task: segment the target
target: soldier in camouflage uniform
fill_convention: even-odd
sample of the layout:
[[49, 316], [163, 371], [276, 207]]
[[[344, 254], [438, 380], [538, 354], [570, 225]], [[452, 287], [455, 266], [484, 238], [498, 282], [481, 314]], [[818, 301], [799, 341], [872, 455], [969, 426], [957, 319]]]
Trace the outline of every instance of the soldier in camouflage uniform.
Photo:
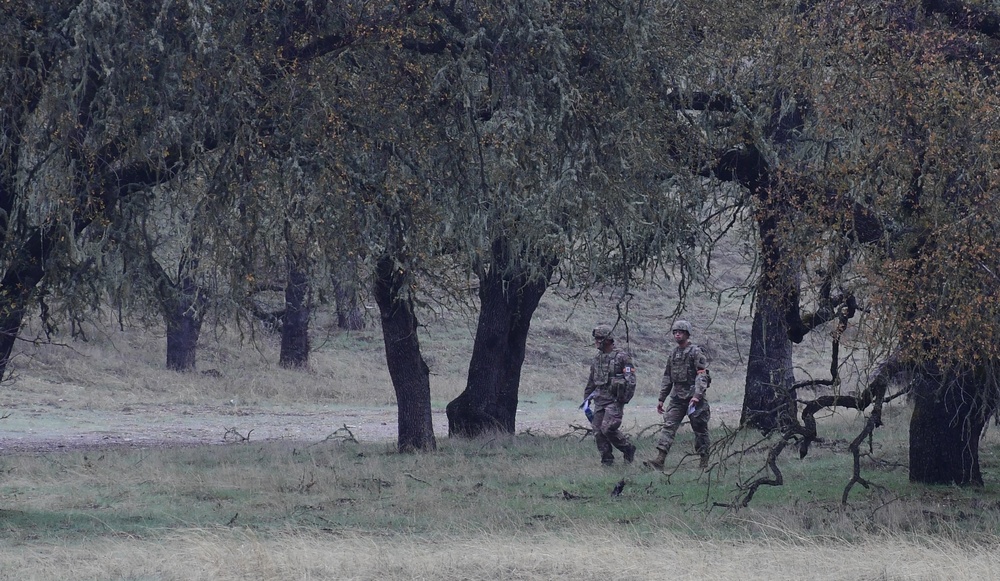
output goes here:
[[[687, 321], [679, 320], [672, 325], [673, 338], [677, 344], [665, 368], [656, 412], [663, 415], [663, 424], [657, 444], [658, 456], [644, 462], [645, 466], [662, 470], [677, 430], [685, 415], [689, 416], [691, 427], [695, 434], [695, 449], [701, 459], [700, 467], [705, 468], [708, 464], [710, 441], [708, 428], [710, 417], [710, 407], [705, 395], [709, 382], [706, 356], [698, 346], [690, 342], [691, 326]], [[664, 404], [669, 396], [669, 403], [665, 411]]]
[[601, 463], [609, 467], [614, 461], [613, 448], [622, 451], [626, 464], [633, 461], [636, 448], [630, 441], [628, 435], [620, 430], [624, 407], [631, 399], [634, 394], [636, 383], [635, 371], [630, 356], [626, 352], [615, 347], [612, 331], [610, 325], [597, 325], [592, 334], [599, 352], [594, 358], [584, 393], [584, 405], [592, 400], [593, 417], [592, 422], [597, 447], [601, 455]]

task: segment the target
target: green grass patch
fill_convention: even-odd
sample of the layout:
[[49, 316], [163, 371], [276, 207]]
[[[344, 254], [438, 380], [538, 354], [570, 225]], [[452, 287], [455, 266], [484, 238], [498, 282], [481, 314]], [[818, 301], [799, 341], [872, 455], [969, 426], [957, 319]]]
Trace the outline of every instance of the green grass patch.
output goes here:
[[[695, 458], [683, 454], [690, 435], [681, 432], [664, 473], [644, 470], [640, 464], [601, 467], [591, 438], [494, 435], [474, 440], [446, 439], [435, 453], [398, 454], [388, 445], [326, 441], [314, 444], [267, 443], [152, 450], [129, 449], [4, 457], [0, 485], [4, 536], [21, 540], [132, 536], [148, 538], [187, 528], [243, 528], [269, 534], [288, 529], [376, 534], [388, 532], [426, 536], [481, 533], [513, 535], [531, 532], [562, 533], [595, 529], [647, 535], [664, 530], [707, 538], [741, 538], [779, 523], [786, 534], [825, 535], [835, 533], [843, 537], [872, 532], [996, 534], [1000, 529], [1000, 495], [993, 485], [983, 489], [910, 486], [898, 448], [877, 448], [862, 460], [862, 473], [872, 486], [855, 485], [845, 506], [840, 500], [853, 466], [846, 439], [857, 422], [843, 421], [803, 459], [788, 451], [779, 462], [785, 485], [761, 487], [748, 508], [734, 511], [742, 486], [761, 476], [766, 452], [762, 446], [738, 456], [713, 458], [712, 470], [701, 472]], [[994, 458], [996, 443], [984, 444], [984, 456]], [[653, 450], [651, 439], [640, 440], [640, 452]], [[999, 468], [993, 459], [983, 467], [995, 475]]]

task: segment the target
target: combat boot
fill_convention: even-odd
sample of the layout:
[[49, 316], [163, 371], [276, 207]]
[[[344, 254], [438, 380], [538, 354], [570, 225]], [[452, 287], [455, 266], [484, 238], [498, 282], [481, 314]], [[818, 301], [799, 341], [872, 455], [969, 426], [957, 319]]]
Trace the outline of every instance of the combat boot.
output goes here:
[[699, 469], [703, 470], [707, 469], [709, 464], [709, 456], [708, 454], [704, 454], [700, 456]]
[[656, 458], [644, 461], [643, 464], [646, 468], [650, 468], [658, 470], [662, 470], [663, 469], [667, 453], [666, 451], [658, 449]]
[[627, 463], [631, 464], [634, 460], [636, 449], [636, 445], [631, 444], [623, 451], [624, 461]]

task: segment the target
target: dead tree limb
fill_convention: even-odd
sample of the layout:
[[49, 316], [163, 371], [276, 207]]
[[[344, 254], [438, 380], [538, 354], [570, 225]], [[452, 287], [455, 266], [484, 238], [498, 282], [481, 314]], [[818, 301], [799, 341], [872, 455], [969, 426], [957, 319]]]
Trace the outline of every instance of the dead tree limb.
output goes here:
[[403, 474], [411, 479], [424, 484], [427, 485], [431, 485], [431, 483], [416, 477], [412, 473], [408, 472], [404, 472]]
[[578, 435], [580, 441], [585, 440], [589, 436], [593, 434], [593, 429], [590, 427], [577, 424], [570, 424], [571, 431], [566, 435]]
[[325, 437], [323, 440], [310, 444], [310, 446], [318, 445], [332, 440], [341, 442], [360, 443], [346, 423], [340, 428], [339, 428]]
[[780, 455], [790, 440], [783, 437], [769, 452], [766, 466], [770, 470], [771, 476], [760, 477], [744, 485], [740, 485], [740, 489], [743, 490], [743, 496], [740, 502], [740, 506], [744, 508], [747, 507], [755, 494], [760, 487], [765, 485], [772, 486], [783, 486], [783, 475], [777, 465], [777, 460]]
[[[849, 447], [853, 457], [853, 472], [842, 496], [842, 503], [846, 504], [851, 489], [858, 484], [868, 489], [875, 485], [861, 475], [861, 444], [867, 440], [870, 447], [874, 430], [882, 425], [882, 411], [889, 382], [906, 369], [895, 353], [885, 360], [878, 368], [868, 385], [860, 394], [823, 396], [806, 403], [801, 415], [802, 424], [793, 415], [793, 420], [782, 432], [781, 439], [769, 451], [765, 468], [770, 474], [759, 477], [739, 486], [742, 494], [737, 505], [745, 508], [761, 486], [782, 486], [784, 477], [777, 465], [777, 460], [788, 445], [798, 440], [799, 457], [804, 459], [812, 442], [819, 441], [815, 416], [818, 411], [829, 408], [842, 407], [863, 411], [873, 406], [862, 431], [854, 439]], [[846, 312], [842, 312], [838, 330], [834, 333], [831, 366], [832, 383], [837, 382], [837, 362], [839, 354], [839, 339], [848, 318]], [[902, 392], [891, 397], [897, 398]]]
[[662, 422], [657, 422], [659, 423], [652, 424], [643, 428], [636, 433], [636, 438], [639, 439], [643, 438], [648, 431], [655, 430], [659, 430], [662, 426]]
[[249, 442], [253, 429], [249, 430], [245, 435], [241, 434], [235, 427], [226, 428], [226, 431], [223, 437], [223, 441], [228, 442]]
[[855, 484], [860, 484], [868, 489], [873, 485], [861, 476], [860, 459], [860, 445], [867, 439], [869, 443], [869, 455], [871, 451], [871, 440], [874, 430], [882, 425], [882, 410], [888, 385], [890, 378], [896, 375], [900, 369], [896, 358], [890, 356], [890, 361], [888, 361], [879, 368], [873, 380], [866, 391], [872, 399], [873, 409], [867, 420], [864, 428], [851, 443], [850, 447], [853, 457], [853, 471], [852, 478], [845, 487], [842, 498], [842, 504], [847, 505], [849, 493]]

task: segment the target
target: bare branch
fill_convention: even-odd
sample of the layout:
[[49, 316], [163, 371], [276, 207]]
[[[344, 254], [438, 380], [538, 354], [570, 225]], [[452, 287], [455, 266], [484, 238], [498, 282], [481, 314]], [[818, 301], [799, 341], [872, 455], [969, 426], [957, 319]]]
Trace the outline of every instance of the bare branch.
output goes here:
[[249, 430], [245, 435], [241, 434], [234, 426], [226, 429], [223, 439], [224, 442], [237, 442], [242, 443], [249, 442], [253, 429]]
[[766, 466], [770, 469], [772, 477], [762, 477], [740, 486], [740, 489], [744, 491], [743, 496], [740, 502], [741, 507], [747, 507], [755, 494], [760, 487], [765, 485], [772, 486], [779, 486], [783, 485], [783, 476], [777, 465], [777, 459], [790, 441], [783, 437], [771, 450], [768, 455]]

